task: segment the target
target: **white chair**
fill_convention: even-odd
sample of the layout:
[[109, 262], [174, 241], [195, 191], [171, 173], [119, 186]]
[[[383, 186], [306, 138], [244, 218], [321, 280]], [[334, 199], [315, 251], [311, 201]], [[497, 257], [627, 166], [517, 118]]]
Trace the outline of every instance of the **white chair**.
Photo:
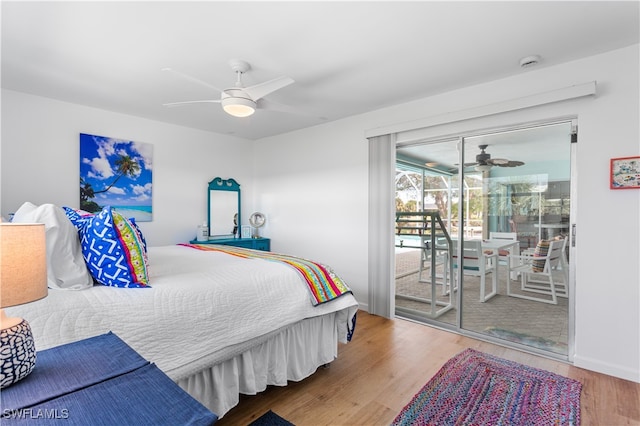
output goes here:
[[[554, 282], [556, 294], [559, 297], [568, 297], [569, 268], [566, 253], [566, 248], [568, 241], [568, 237], [555, 237], [554, 240], [558, 240], [563, 242], [560, 252], [559, 264], [554, 267], [553, 272], [556, 277], [562, 277], [561, 281], [556, 279]], [[522, 289], [534, 292], [541, 292], [545, 294], [549, 291], [548, 281], [544, 280], [543, 281], [539, 280], [534, 277], [530, 277]], [[535, 249], [531, 249], [527, 252], [529, 256], [535, 256]]]
[[[490, 232], [489, 238], [492, 240], [518, 241], [518, 234], [515, 232]], [[519, 254], [519, 252], [513, 253], [508, 250], [500, 249], [498, 252], [499, 260], [506, 264], [509, 255], [515, 254]]]
[[553, 304], [557, 304], [557, 297], [568, 297], [568, 268], [564, 254], [564, 249], [566, 245], [566, 239], [547, 241], [542, 240], [538, 243], [534, 255], [511, 255], [510, 259], [518, 259], [520, 265], [513, 267], [513, 262], [509, 262], [510, 272], [519, 272], [521, 279], [521, 290], [525, 292], [541, 294], [549, 297], [539, 297], [526, 294], [512, 293], [510, 280], [507, 281], [507, 292], [509, 296]]
[[[515, 259], [512, 259], [508, 256], [515, 254], [520, 254], [518, 236], [517, 232], [490, 232], [489, 238], [492, 240], [498, 240], [513, 241], [518, 243], [513, 247], [508, 248], [510, 249], [502, 249], [498, 250], [498, 260], [500, 264], [505, 265], [511, 261], [515, 261]], [[517, 279], [517, 273], [513, 272], [511, 278], [513, 279]], [[514, 263], [512, 266], [517, 266], [518, 263]], [[487, 253], [486, 249], [484, 253]]]
[[[483, 252], [481, 240], [465, 240], [463, 243], [463, 248], [462, 252], [463, 258], [462, 266], [463, 274], [467, 275], [480, 276], [480, 301], [485, 302], [497, 294], [498, 254], [492, 252], [489, 254]], [[454, 271], [459, 271], [459, 265], [457, 251], [458, 244], [457, 240], [453, 240], [452, 249], [452, 255]], [[485, 283], [487, 274], [492, 274], [492, 288], [490, 293], [486, 295], [486, 287]], [[456, 278], [453, 282], [457, 282]]]
[[[442, 286], [441, 295], [447, 295], [449, 291], [448, 275], [447, 270], [447, 260], [446, 249], [442, 249], [446, 246], [446, 239], [439, 237], [435, 239], [436, 242], [435, 247], [431, 247], [431, 241], [430, 236], [423, 236], [421, 239], [421, 261], [419, 267], [419, 271], [418, 282], [430, 283], [435, 276], [435, 283]], [[432, 267], [436, 269], [441, 269], [441, 273], [433, 272]], [[422, 274], [428, 272], [424, 278]]]

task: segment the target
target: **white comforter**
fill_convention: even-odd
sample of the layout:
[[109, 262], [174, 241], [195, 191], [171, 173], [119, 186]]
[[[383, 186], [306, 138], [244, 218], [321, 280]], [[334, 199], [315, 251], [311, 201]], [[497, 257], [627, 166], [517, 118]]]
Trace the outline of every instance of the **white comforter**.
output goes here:
[[111, 331], [115, 333], [145, 358], [154, 363], [169, 375], [190, 365], [198, 364], [223, 348], [262, 336], [272, 331], [307, 318], [341, 310], [345, 313], [339, 328], [339, 341], [346, 341], [346, 327], [357, 308], [357, 302], [351, 294], [344, 295], [333, 301], [313, 307], [306, 284], [295, 270], [280, 263], [256, 259], [244, 259], [218, 252], [204, 251], [182, 246], [149, 247], [150, 279], [151, 288], [141, 289], [114, 288], [99, 285], [80, 291], [50, 290], [47, 298], [28, 304], [6, 309], [7, 315], [23, 317], [31, 324], [38, 351], [44, 349]]

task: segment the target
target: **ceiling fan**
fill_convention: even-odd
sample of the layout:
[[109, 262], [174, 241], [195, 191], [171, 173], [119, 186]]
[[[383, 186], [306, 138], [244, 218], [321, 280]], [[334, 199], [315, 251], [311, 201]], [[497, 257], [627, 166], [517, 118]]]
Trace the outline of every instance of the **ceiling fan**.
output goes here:
[[494, 158], [492, 159], [490, 154], [485, 151], [488, 145], [478, 145], [481, 151], [480, 153], [476, 155], [476, 161], [472, 163], [465, 163], [465, 167], [471, 166], [475, 166], [476, 170], [480, 171], [484, 171], [489, 170], [492, 166], [507, 167], [515, 167], [524, 165], [524, 162], [521, 161], [511, 160], [500, 158]]
[[237, 78], [235, 86], [222, 90], [194, 77], [169, 68], [164, 68], [163, 71], [171, 72], [193, 82], [203, 85], [220, 93], [221, 95], [220, 99], [213, 99], [195, 100], [167, 103], [163, 104], [164, 106], [171, 107], [197, 103], [220, 103], [224, 111], [233, 116], [238, 117], [247, 117], [253, 114], [256, 109], [263, 109], [284, 110], [276, 105], [267, 101], [263, 98], [269, 94], [293, 83], [293, 79], [284, 76], [245, 88], [242, 81], [242, 75], [250, 69], [250, 64], [242, 60], [234, 59], [229, 62], [232, 69], [236, 74]]

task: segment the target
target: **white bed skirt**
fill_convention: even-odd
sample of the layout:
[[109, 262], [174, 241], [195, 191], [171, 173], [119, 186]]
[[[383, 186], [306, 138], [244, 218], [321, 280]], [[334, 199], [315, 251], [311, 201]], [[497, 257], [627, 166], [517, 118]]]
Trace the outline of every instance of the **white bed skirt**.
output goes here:
[[331, 362], [337, 357], [338, 341], [337, 317], [343, 316], [346, 312], [342, 311], [303, 320], [268, 336], [257, 344], [226, 360], [204, 368], [184, 378], [174, 379], [178, 385], [209, 409], [221, 417], [238, 404], [240, 394], [254, 395], [265, 390], [268, 385], [286, 386], [288, 380], [299, 381], [311, 375], [321, 366]]

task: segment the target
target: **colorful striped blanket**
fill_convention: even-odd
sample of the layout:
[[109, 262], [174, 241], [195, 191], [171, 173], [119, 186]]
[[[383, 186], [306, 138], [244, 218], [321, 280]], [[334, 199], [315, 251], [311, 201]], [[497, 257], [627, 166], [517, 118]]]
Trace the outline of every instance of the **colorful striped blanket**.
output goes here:
[[241, 248], [232, 246], [205, 244], [179, 244], [181, 245], [205, 251], [216, 251], [226, 253], [235, 256], [249, 259], [254, 258], [283, 263], [295, 269], [304, 279], [310, 292], [312, 304], [315, 306], [332, 300], [351, 291], [347, 285], [327, 266], [311, 261], [297, 257], [270, 252]]

